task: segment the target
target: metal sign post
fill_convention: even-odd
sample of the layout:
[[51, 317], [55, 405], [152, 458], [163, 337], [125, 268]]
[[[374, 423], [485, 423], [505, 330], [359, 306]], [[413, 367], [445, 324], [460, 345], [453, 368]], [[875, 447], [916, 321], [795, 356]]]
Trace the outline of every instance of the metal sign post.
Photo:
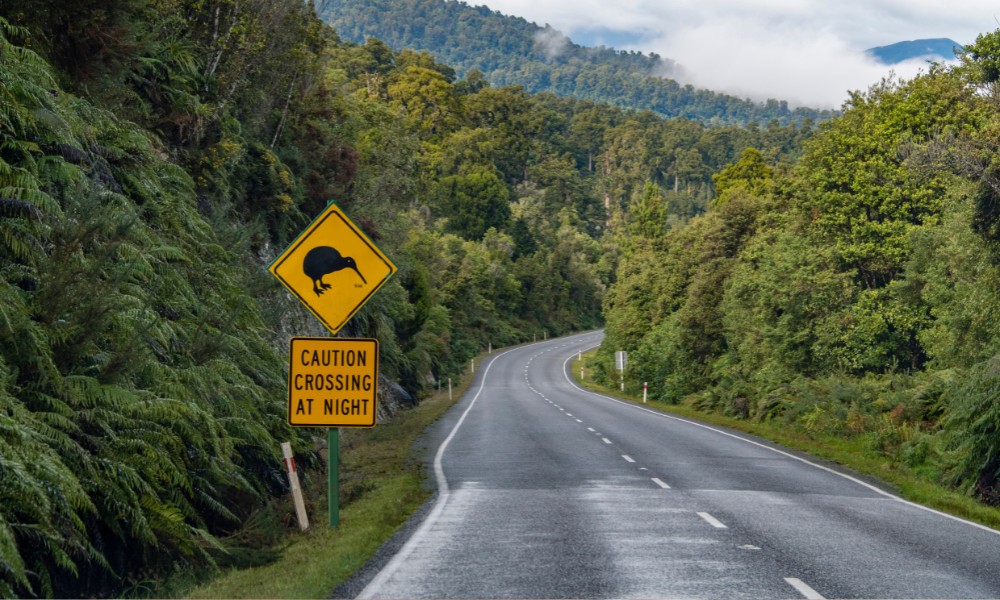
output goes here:
[[329, 527], [339, 527], [339, 428], [330, 428], [328, 431], [328, 501]]
[[[328, 428], [328, 502], [330, 527], [339, 526], [339, 427], [371, 427], [375, 425], [378, 379], [378, 341], [337, 338], [291, 338], [289, 357], [289, 392], [288, 421], [291, 426]], [[269, 267], [270, 271], [334, 336], [398, 269], [363, 232], [332, 202]]]

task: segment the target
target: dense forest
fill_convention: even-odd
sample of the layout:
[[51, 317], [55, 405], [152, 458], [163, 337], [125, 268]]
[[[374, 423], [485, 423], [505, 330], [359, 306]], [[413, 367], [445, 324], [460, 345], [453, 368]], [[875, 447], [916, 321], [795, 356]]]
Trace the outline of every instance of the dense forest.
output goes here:
[[0, 596], [122, 596], [180, 569], [203, 568], [223, 559], [224, 539], [287, 489], [277, 444], [291, 439], [308, 472], [316, 431], [291, 429], [284, 420], [288, 336], [322, 331], [266, 271], [267, 264], [331, 201], [336, 201], [400, 268], [397, 274], [351, 321], [343, 334], [380, 339], [382, 373], [417, 399], [484, 349], [607, 324], [602, 367], [607, 378], [614, 350], [630, 351], [630, 383], [648, 381], [654, 398], [856, 438], [933, 479], [996, 505], [1000, 500], [1000, 119], [1000, 32], [981, 36], [954, 69], [937, 67], [911, 81], [888, 80], [852, 97], [838, 118], [822, 123], [701, 116], [701, 122], [489, 82], [480, 70], [460, 71], [427, 52], [343, 39], [300, 0], [56, 0], [44, 3], [0, 2]]
[[472, 6], [456, 0], [329, 0], [319, 3], [320, 14], [331, 23], [343, 39], [363, 43], [370, 37], [378, 38], [393, 48], [408, 48], [426, 51], [456, 69], [461, 76], [477, 70], [494, 86], [517, 85], [532, 93], [547, 92], [635, 109], [647, 109], [665, 117], [682, 117], [712, 124], [768, 123], [773, 118], [782, 123], [801, 123], [804, 119], [821, 120], [831, 117], [830, 111], [820, 111], [802, 107], [790, 109], [786, 101], [771, 99], [761, 103], [678, 83], [678, 66], [668, 59], [656, 55], [601, 47], [591, 48], [581, 47], [547, 25], [543, 27], [520, 18], [505, 16], [484, 6]]
[[399, 272], [349, 324], [344, 334], [381, 339], [383, 372], [417, 399], [437, 381], [456, 372], [482, 349], [599, 326], [604, 292], [617, 276], [620, 235], [640, 226], [639, 240], [681, 228], [710, 209], [717, 185], [711, 176], [752, 146], [770, 164], [790, 164], [813, 129], [807, 126], [716, 127], [511, 87], [492, 87], [476, 72], [462, 79], [427, 53], [391, 49], [379, 40], [345, 43], [300, 0], [84, 0], [37, 3], [0, 0], [0, 579], [0, 596], [119, 596], [180, 569], [204, 568], [223, 557], [222, 542], [271, 498], [286, 493], [278, 443], [291, 439], [308, 469], [315, 431], [290, 429], [285, 421], [287, 340], [292, 334], [320, 333], [308, 314], [267, 274], [266, 265], [333, 199], [399, 267]]
[[958, 489], [994, 506], [1000, 504], [1000, 163], [997, 159], [1000, 127], [1000, 32], [981, 35], [955, 68], [936, 67], [910, 81], [885, 80], [865, 92], [853, 92], [840, 117], [821, 126], [794, 164], [777, 164], [752, 148], [713, 177], [716, 194], [706, 213], [674, 227], [660, 214], [670, 203], [656, 186], [627, 217], [628, 227], [616, 235], [622, 254], [613, 283], [605, 296], [606, 337], [602, 351], [602, 375], [613, 382], [613, 351], [631, 351], [629, 379], [634, 387], [647, 380], [652, 396], [746, 419], [769, 420], [810, 432], [856, 439], [897, 465], [905, 465], [929, 481]]

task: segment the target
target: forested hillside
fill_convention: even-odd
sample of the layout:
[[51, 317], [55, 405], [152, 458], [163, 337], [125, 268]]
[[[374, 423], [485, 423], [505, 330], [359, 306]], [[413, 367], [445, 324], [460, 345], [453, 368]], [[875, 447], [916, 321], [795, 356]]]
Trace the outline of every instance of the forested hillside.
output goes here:
[[1000, 501], [1000, 168], [998, 161], [1000, 32], [981, 36], [955, 68], [935, 68], [911, 81], [886, 81], [850, 98], [841, 117], [823, 125], [794, 166], [777, 165], [751, 148], [714, 178], [717, 195], [708, 212], [677, 228], [654, 216], [660, 199], [629, 213], [630, 234], [617, 237], [623, 250], [615, 280], [605, 297], [607, 336], [602, 350], [605, 378], [612, 375], [614, 350], [630, 350], [630, 380], [636, 386], [647, 380], [653, 397], [749, 419], [776, 421], [815, 435], [830, 434], [859, 440], [894, 464], [908, 466], [928, 480], [953, 487], [996, 506]]
[[463, 2], [448, 0], [327, 0], [319, 5], [321, 14], [347, 40], [363, 43], [370, 37], [378, 38], [393, 48], [409, 48], [426, 51], [453, 67], [463, 76], [475, 70], [480, 72], [495, 86], [518, 85], [533, 93], [544, 92], [607, 103], [627, 108], [651, 110], [664, 117], [681, 117], [714, 124], [768, 123], [772, 118], [787, 123], [830, 118], [830, 112], [803, 108], [790, 109], [785, 101], [773, 99], [760, 103], [677, 83], [674, 62], [656, 55], [610, 49], [581, 47], [547, 25], [543, 27], [518, 17], [509, 17], [483, 6], [471, 6]]
[[[417, 397], [483, 349], [600, 325], [604, 291], [614, 278], [620, 250], [608, 230], [658, 236], [704, 212], [714, 194], [712, 174], [755, 146], [771, 165], [793, 159], [809, 127], [713, 127], [589, 102], [490, 86], [474, 73], [463, 79], [427, 54], [390, 48], [375, 39], [359, 45], [342, 41], [299, 0], [132, 0], [29, 3], [0, 0], [0, 503], [0, 596], [121, 596], [177, 570], [203, 568], [222, 558], [220, 541], [286, 488], [277, 443], [291, 439], [308, 471], [314, 432], [290, 429], [285, 422], [287, 339], [312, 321], [265, 271], [270, 260], [330, 201], [334, 199], [399, 266], [399, 272], [352, 321], [344, 333], [381, 339], [383, 372]], [[634, 224], [628, 214], [648, 214]]]

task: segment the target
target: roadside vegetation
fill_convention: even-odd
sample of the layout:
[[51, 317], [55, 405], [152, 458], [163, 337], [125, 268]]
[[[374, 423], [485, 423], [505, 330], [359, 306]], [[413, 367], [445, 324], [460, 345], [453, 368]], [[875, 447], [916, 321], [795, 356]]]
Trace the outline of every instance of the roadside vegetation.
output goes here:
[[191, 589], [192, 580], [182, 575], [169, 580], [155, 595], [177, 595], [193, 598], [326, 598], [370, 559], [376, 550], [433, 494], [418, 458], [422, 450], [418, 444], [418, 437], [465, 393], [473, 378], [466, 373], [454, 381], [453, 400], [449, 400], [447, 389], [432, 394], [413, 409], [400, 412], [391, 422], [371, 429], [341, 429], [340, 474], [340, 525], [335, 529], [328, 526], [326, 473], [321, 469], [312, 471], [304, 487], [311, 528], [304, 534], [288, 526], [294, 519], [294, 510], [288, 498], [283, 498], [261, 513], [260, 522], [250, 524], [237, 534], [237, 548], [246, 551], [247, 541], [255, 537], [261, 547], [256, 551], [269, 553], [266, 564], [229, 568], [202, 585]]
[[[839, 465], [844, 473], [870, 477], [869, 481], [907, 500], [1000, 530], [1000, 508], [987, 505], [970, 496], [940, 484], [927, 476], [924, 470], [914, 468], [883, 452], [869, 437], [859, 436], [848, 437], [835, 433], [817, 431], [807, 422], [771, 420], [758, 421], [729, 416], [713, 410], [705, 410], [692, 405], [666, 402], [656, 395], [647, 393], [647, 402], [643, 403], [642, 382], [628, 381], [624, 392], [615, 384], [609, 386], [595, 381], [589, 377], [600, 359], [597, 349], [583, 354], [583, 360], [573, 360], [572, 371], [577, 382], [591, 391], [621, 399], [669, 414], [748, 433]], [[586, 375], [581, 381], [579, 376], [582, 366]]]
[[833, 440], [848, 453], [879, 458], [881, 475], [892, 481], [891, 468], [995, 507], [1000, 504], [1000, 181], [998, 165], [1000, 31], [980, 36], [955, 67], [934, 66], [912, 81], [887, 80], [851, 96], [840, 117], [823, 125], [792, 164], [776, 164], [752, 148], [714, 177], [716, 195], [706, 213], [674, 227], [661, 215], [668, 203], [657, 188], [638, 197], [617, 240], [622, 254], [615, 280], [605, 297], [606, 336], [596, 366], [598, 381], [615, 382], [614, 351], [630, 352], [629, 382], [648, 381], [653, 397], [665, 403], [720, 414], [761, 427], [784, 427], [815, 439]]

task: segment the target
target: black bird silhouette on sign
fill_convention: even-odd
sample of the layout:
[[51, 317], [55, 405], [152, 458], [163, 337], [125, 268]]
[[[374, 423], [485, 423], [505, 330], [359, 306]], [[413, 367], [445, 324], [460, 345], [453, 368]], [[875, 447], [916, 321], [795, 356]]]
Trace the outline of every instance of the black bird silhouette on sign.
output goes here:
[[366, 285], [367, 281], [358, 269], [355, 260], [351, 257], [343, 257], [338, 250], [328, 246], [319, 246], [310, 250], [306, 255], [303, 262], [304, 273], [313, 280], [314, 292], [318, 295], [322, 295], [324, 291], [331, 288], [331, 285], [324, 283], [321, 279], [326, 275], [347, 268], [353, 269]]

